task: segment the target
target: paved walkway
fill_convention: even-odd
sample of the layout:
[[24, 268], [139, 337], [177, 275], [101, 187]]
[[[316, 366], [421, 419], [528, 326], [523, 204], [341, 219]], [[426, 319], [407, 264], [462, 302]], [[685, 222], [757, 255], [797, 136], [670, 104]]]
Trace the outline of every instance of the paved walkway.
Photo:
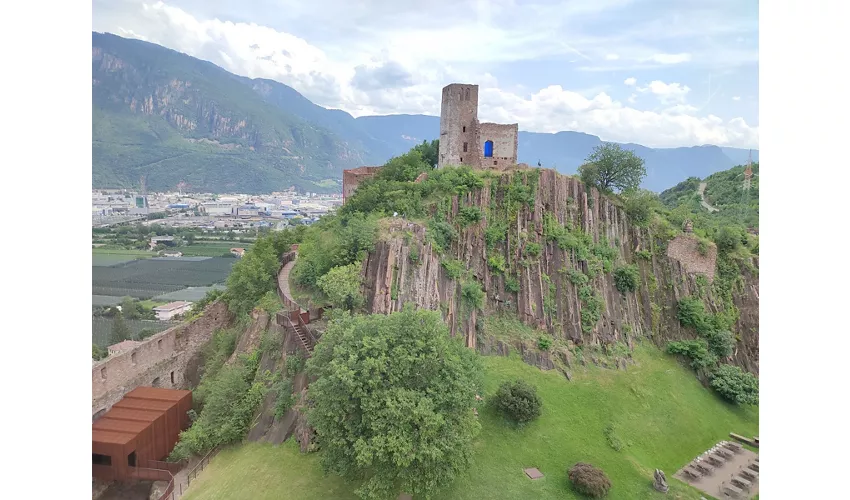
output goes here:
[[[282, 267], [278, 277], [278, 284], [283, 294], [288, 300], [294, 304], [298, 304], [292, 297], [290, 288], [289, 279], [290, 273], [295, 264], [297, 258], [297, 257]], [[299, 306], [301, 313], [305, 312], [305, 310]]]
[[710, 213], [720, 211], [716, 208], [707, 203], [704, 192], [707, 186], [707, 182], [701, 182], [698, 189], [701, 199], [701, 205], [709, 211]]
[[[721, 493], [721, 483], [729, 484], [733, 476], [738, 475], [740, 470], [748, 465], [749, 461], [758, 457], [756, 453], [743, 448], [741, 453], [737, 453], [733, 455], [732, 459], [724, 463], [723, 467], [715, 467], [714, 473], [708, 476], [703, 476], [696, 480], [690, 479], [685, 476], [680, 469], [674, 476], [674, 477], [716, 498], [728, 498]], [[749, 492], [745, 491], [741, 498], [746, 499], [752, 498], [758, 494], [758, 488], [759, 484], [756, 479]]]

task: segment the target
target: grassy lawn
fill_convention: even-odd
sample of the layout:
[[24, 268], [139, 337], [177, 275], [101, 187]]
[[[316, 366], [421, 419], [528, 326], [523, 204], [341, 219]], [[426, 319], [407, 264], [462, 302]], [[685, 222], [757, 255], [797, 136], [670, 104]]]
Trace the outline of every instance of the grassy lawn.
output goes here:
[[[545, 372], [525, 364], [517, 358], [483, 357], [487, 373], [484, 397], [493, 394], [501, 381], [522, 378], [536, 385], [544, 405], [542, 417], [523, 429], [514, 429], [488, 410], [480, 411], [483, 431], [476, 442], [477, 450], [472, 468], [436, 498], [447, 499], [548, 499], [581, 498], [568, 488], [566, 469], [578, 461], [589, 462], [604, 469], [613, 483], [608, 499], [670, 498], [699, 499], [701, 493], [671, 477], [681, 466], [733, 432], [745, 435], [758, 435], [758, 408], [736, 408], [727, 404], [699, 384], [691, 371], [653, 347], [639, 345], [634, 354], [639, 364], [630, 366], [626, 372], [592, 367], [576, 368], [571, 383], [555, 371]], [[279, 498], [304, 499], [351, 498], [353, 487], [334, 477], [323, 478], [316, 455], [301, 455], [293, 442], [280, 446], [248, 444], [220, 453], [194, 484], [187, 499], [220, 499]], [[670, 491], [667, 496], [656, 492], [651, 487], [652, 473], [657, 467], [667, 474]], [[614, 425], [614, 434], [625, 446], [618, 452], [610, 446], [603, 431], [609, 423]], [[538, 467], [546, 477], [535, 481], [528, 480], [521, 470], [526, 467]]]
[[185, 256], [198, 256], [219, 257], [225, 254], [230, 254], [230, 248], [241, 248], [248, 249], [254, 244], [250, 243], [230, 242], [221, 242], [203, 241], [190, 245], [177, 248]]
[[323, 477], [316, 454], [301, 454], [295, 441], [291, 439], [279, 447], [268, 444], [248, 443], [241, 446], [222, 450], [192, 484], [183, 500], [275, 499], [332, 499], [336, 500], [357, 499], [347, 484], [338, 477]]

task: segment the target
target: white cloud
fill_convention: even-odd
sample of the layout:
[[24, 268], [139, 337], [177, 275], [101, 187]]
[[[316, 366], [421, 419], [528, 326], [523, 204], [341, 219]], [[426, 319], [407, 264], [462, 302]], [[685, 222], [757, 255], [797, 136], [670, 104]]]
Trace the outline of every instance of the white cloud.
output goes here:
[[495, 88], [482, 88], [479, 95], [480, 117], [482, 121], [518, 122], [522, 130], [541, 132], [555, 132], [563, 130], [574, 130], [598, 135], [604, 140], [628, 142], [635, 142], [651, 147], [673, 147], [685, 145], [708, 144], [744, 147], [755, 147], [758, 143], [758, 127], [749, 126], [743, 118], [736, 118], [725, 122], [717, 116], [699, 117], [691, 115], [697, 109], [687, 105], [678, 105], [660, 112], [640, 110], [626, 106], [603, 92], [590, 99], [556, 85], [542, 89], [527, 98]]
[[605, 59], [608, 60], [615, 60], [619, 59], [619, 55], [618, 54], [610, 53], [608, 54], [606, 54]]
[[740, 101], [741, 97], [739, 96], [734, 96], [733, 95], [732, 100], [736, 101]]
[[673, 64], [677, 64], [690, 61], [692, 59], [692, 55], [689, 53], [684, 53], [672, 54], [661, 53], [657, 54], [654, 54], [646, 60], [662, 64], [668, 65]]
[[686, 96], [691, 89], [686, 85], [674, 82], [669, 84], [659, 80], [654, 80], [646, 87], [639, 87], [637, 90], [641, 92], [649, 92], [657, 96], [662, 103], [679, 102], [683, 102]]
[[[519, 124], [522, 130], [545, 132], [572, 130], [596, 134], [607, 140], [635, 142], [654, 147], [665, 147], [710, 144], [750, 147], [758, 146], [758, 127], [750, 127], [741, 117], [725, 122], [719, 118], [694, 116], [695, 110], [684, 102], [690, 88], [678, 83], [666, 84], [658, 79], [639, 89], [636, 77], [627, 78], [623, 84], [654, 95], [666, 106], [660, 112], [634, 109], [639, 94], [633, 93], [623, 102], [615, 100], [604, 91], [579, 92], [556, 86], [542, 88], [514, 83], [502, 87], [492, 73], [495, 63], [526, 60], [529, 46], [539, 48], [533, 56], [567, 54], [596, 59], [615, 55], [621, 60], [637, 60], [626, 52], [595, 46], [596, 40], [565, 41], [546, 29], [516, 31], [509, 22], [501, 26], [491, 24], [508, 13], [496, 11], [514, 5], [510, 0], [492, 2], [492, 17], [488, 21], [435, 23], [424, 17], [415, 23], [387, 23], [384, 30], [368, 30], [355, 23], [333, 24], [333, 30], [351, 29], [357, 32], [350, 43], [315, 43], [312, 37], [303, 37], [262, 25], [199, 17], [162, 2], [144, 4], [142, 9], [121, 20], [126, 36], [144, 37], [168, 47], [213, 62], [238, 75], [273, 79], [291, 86], [319, 105], [345, 110], [355, 116], [374, 114], [409, 113], [439, 114], [441, 87], [450, 82], [473, 82], [480, 85], [480, 119]], [[651, 59], [664, 65], [688, 55], [656, 53]], [[319, 8], [315, 6], [301, 6], [291, 15], [302, 18], [306, 10]], [[600, 3], [611, 6], [623, 0], [606, 0]], [[547, 24], [547, 12], [536, 10]]]

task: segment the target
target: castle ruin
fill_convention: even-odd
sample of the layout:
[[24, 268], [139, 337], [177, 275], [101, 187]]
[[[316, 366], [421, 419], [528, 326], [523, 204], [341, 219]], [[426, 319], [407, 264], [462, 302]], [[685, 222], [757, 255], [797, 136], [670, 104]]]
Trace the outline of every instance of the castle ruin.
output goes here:
[[437, 168], [452, 165], [465, 165], [475, 168], [496, 168], [517, 165], [518, 124], [478, 123], [478, 85], [453, 83], [443, 88], [441, 105], [439, 158]]

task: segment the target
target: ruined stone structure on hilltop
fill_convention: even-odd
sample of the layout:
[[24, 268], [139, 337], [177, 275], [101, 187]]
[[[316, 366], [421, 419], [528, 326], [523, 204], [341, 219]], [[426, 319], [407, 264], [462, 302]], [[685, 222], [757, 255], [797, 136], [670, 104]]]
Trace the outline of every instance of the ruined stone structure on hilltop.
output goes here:
[[381, 167], [379, 166], [364, 166], [359, 168], [344, 170], [343, 173], [343, 203], [354, 194], [355, 191], [359, 184], [366, 179], [370, 178], [377, 174]]
[[437, 168], [441, 168], [448, 165], [466, 165], [476, 168], [496, 168], [517, 165], [518, 124], [478, 123], [478, 85], [456, 83], [445, 86], [442, 91], [439, 158]]

